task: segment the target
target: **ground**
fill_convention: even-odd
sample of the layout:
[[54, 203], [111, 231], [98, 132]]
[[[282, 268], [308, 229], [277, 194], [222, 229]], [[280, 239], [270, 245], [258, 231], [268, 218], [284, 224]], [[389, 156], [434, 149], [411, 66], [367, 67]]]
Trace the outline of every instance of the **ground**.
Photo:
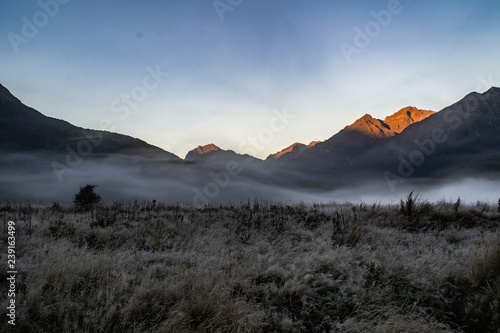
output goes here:
[[[209, 206], [197, 208], [151, 202], [130, 204], [120, 203], [97, 206], [89, 210], [62, 205], [36, 206], [28, 204], [0, 204], [0, 216], [4, 222], [5, 245], [10, 219], [16, 224], [16, 327], [7, 323], [7, 292], [3, 286], [1, 303], [2, 331], [9, 332], [439, 332], [497, 332], [500, 326], [500, 214], [494, 206], [484, 203], [465, 206], [459, 203], [430, 203], [408, 200], [400, 205], [329, 204], [325, 205], [287, 205], [253, 202], [241, 205]], [[3, 282], [9, 277], [5, 271], [0, 273]], [[8, 260], [4, 250], [0, 258]]]

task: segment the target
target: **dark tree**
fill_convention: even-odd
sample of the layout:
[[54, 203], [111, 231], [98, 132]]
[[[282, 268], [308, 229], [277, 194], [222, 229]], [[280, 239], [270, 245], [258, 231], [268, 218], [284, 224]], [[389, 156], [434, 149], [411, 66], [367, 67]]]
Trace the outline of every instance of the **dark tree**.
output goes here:
[[98, 186], [94, 185], [91, 185], [87, 185], [83, 187], [82, 188], [81, 186], [79, 192], [75, 194], [74, 201], [75, 205], [78, 207], [84, 208], [85, 209], [89, 209], [98, 204], [101, 200], [101, 199], [100, 195], [96, 193], [94, 189]]

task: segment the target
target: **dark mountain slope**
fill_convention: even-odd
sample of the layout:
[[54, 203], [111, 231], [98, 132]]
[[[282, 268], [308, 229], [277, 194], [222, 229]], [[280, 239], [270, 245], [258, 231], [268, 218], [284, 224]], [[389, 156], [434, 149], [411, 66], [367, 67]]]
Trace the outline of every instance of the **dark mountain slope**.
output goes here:
[[34, 109], [26, 106], [4, 87], [0, 85], [0, 157], [0, 200], [30, 201], [70, 201], [78, 187], [90, 183], [97, 184], [105, 200], [136, 199], [159, 199], [191, 203], [194, 195], [191, 188], [211, 181], [207, 171], [191, 162], [187, 162], [172, 154], [138, 139], [124, 135], [103, 131], [87, 130], [73, 125], [65, 121], [47, 117]]
[[383, 170], [404, 178], [415, 177], [444, 176], [461, 169], [464, 165], [473, 164], [479, 169], [482, 160], [489, 165], [488, 170], [494, 171], [491, 161], [496, 160], [495, 156], [500, 156], [500, 88], [492, 88], [483, 94], [471, 93], [458, 102], [444, 109], [438, 113], [418, 123], [411, 126], [379, 149], [375, 149], [367, 154], [367, 158], [372, 160]]
[[374, 118], [367, 114], [342, 130], [331, 138], [305, 151], [289, 163], [290, 168], [306, 172], [311, 171], [320, 175], [327, 174], [343, 173], [358, 168], [362, 163], [364, 159], [364, 154], [370, 150], [382, 144], [409, 126], [433, 114], [433, 111], [424, 111], [413, 107], [409, 107], [401, 110], [386, 119], [389, 123]]
[[325, 142], [310, 148], [288, 163], [275, 175], [281, 184], [328, 189], [371, 181], [383, 181], [393, 185], [413, 179], [481, 176], [481, 172], [500, 173], [499, 163], [500, 157], [500, 88], [492, 88], [483, 94], [471, 93], [463, 99], [437, 113], [418, 111], [414, 108], [404, 109], [382, 121], [366, 115]]
[[150, 145], [143, 141], [129, 136], [104, 131], [88, 130], [73, 125], [65, 121], [48, 117], [34, 109], [25, 105], [8, 91], [4, 86], [0, 85], [0, 116], [2, 120], [0, 124], [0, 151], [7, 152], [28, 152], [43, 151], [47, 153], [54, 153], [67, 154], [71, 150], [85, 155], [114, 154], [122, 154], [134, 156], [140, 155], [165, 160], [171, 162], [183, 162], [178, 157], [157, 147]]

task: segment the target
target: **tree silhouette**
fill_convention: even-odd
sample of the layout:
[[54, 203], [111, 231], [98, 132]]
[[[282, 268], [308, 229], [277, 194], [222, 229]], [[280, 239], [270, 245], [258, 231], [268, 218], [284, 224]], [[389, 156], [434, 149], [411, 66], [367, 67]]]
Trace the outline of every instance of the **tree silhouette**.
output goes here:
[[79, 192], [75, 194], [74, 201], [73, 201], [76, 206], [86, 209], [89, 209], [98, 204], [101, 200], [101, 196], [95, 192], [96, 185], [87, 184], [86, 186], [80, 188]]

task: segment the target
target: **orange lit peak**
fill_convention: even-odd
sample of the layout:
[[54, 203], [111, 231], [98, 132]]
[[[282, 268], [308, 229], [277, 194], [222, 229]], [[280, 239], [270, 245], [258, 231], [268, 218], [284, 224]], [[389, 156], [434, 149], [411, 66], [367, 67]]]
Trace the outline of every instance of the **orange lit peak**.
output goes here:
[[220, 150], [220, 148], [214, 144], [213, 143], [206, 145], [202, 146], [198, 146], [198, 147], [192, 150], [192, 152], [197, 154], [201, 155], [214, 151]]
[[394, 114], [385, 118], [384, 121], [374, 118], [370, 115], [366, 114], [351, 125], [345, 128], [346, 130], [359, 132], [368, 136], [379, 138], [391, 137], [400, 133], [409, 126], [414, 123], [421, 121], [435, 113], [434, 111], [422, 110], [412, 107], [407, 107], [400, 110]]

